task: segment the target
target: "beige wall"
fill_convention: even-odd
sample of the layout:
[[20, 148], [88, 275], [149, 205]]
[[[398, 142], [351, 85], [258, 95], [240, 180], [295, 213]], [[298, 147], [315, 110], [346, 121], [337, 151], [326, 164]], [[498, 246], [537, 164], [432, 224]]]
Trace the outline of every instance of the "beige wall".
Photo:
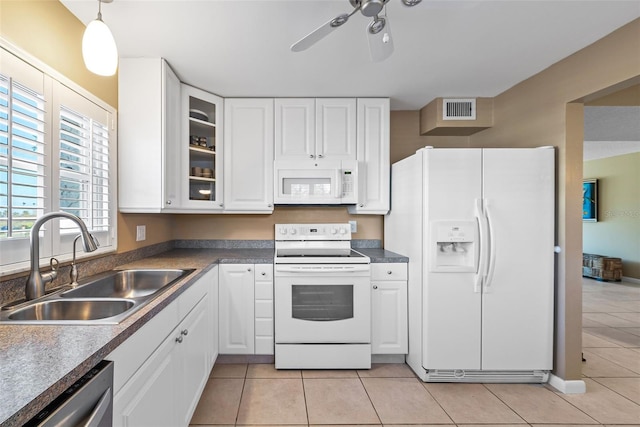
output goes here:
[[39, 59], [113, 107], [117, 107], [117, 75], [112, 77], [102, 77], [93, 74], [86, 69], [82, 60], [81, 47], [81, 41], [85, 26], [57, 0], [0, 0], [0, 35], [11, 43]]
[[623, 276], [640, 279], [640, 152], [626, 155], [618, 156], [584, 162], [584, 178], [597, 178], [599, 187], [599, 222], [583, 222], [583, 252], [622, 258], [623, 262]]
[[[37, 58], [110, 105], [117, 108], [117, 76], [105, 77], [95, 75], [86, 70], [82, 59], [81, 42], [85, 26], [57, 0], [0, 0], [0, 36], [22, 50]], [[118, 252], [124, 252], [137, 248], [172, 239], [171, 224], [172, 216], [152, 215], [126, 215], [118, 214]], [[135, 242], [135, 227], [140, 224], [147, 224], [147, 241]]]
[[583, 110], [582, 99], [623, 82], [630, 82], [640, 74], [640, 19], [636, 19], [608, 36], [557, 63], [499, 95], [494, 100], [494, 127], [471, 136], [470, 145], [476, 147], [531, 147], [547, 145], [557, 146], [557, 243], [563, 251], [557, 256], [556, 338], [555, 375], [568, 380], [581, 378], [581, 267], [582, 233], [581, 206], [583, 125]]

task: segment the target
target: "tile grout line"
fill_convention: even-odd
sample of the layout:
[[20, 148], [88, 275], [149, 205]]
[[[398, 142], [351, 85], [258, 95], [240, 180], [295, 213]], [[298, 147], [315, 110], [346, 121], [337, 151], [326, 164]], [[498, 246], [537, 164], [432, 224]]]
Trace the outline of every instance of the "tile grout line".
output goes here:
[[366, 387], [362, 380], [364, 379], [360, 376], [360, 373], [356, 369], [356, 373], [361, 384], [377, 417], [379, 421], [381, 426], [383, 426], [384, 425], [378, 412], [376, 407], [372, 400]]

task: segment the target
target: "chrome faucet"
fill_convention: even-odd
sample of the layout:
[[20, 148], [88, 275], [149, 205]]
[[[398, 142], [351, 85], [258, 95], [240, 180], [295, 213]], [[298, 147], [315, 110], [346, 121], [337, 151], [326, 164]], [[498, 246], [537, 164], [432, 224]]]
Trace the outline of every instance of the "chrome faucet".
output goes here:
[[39, 270], [39, 231], [42, 225], [49, 220], [55, 218], [65, 218], [73, 221], [79, 226], [84, 249], [87, 252], [94, 252], [98, 247], [97, 240], [89, 232], [84, 222], [78, 217], [72, 214], [65, 212], [51, 212], [40, 217], [36, 221], [30, 231], [30, 273], [26, 283], [25, 293], [27, 301], [38, 298], [44, 295], [45, 284], [55, 279], [58, 273], [55, 270], [49, 273], [41, 274]]

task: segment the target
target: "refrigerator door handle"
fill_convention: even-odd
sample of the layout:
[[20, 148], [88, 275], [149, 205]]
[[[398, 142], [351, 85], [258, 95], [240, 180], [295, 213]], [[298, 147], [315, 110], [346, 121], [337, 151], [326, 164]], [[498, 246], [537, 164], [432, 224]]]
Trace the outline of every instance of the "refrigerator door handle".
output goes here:
[[487, 222], [488, 233], [489, 237], [488, 241], [489, 245], [488, 252], [488, 264], [487, 273], [485, 277], [484, 286], [484, 292], [488, 292], [491, 285], [495, 270], [496, 250], [494, 227], [492, 225], [492, 221], [489, 206], [489, 200], [485, 199], [484, 210], [485, 215]]
[[487, 253], [487, 221], [483, 211], [482, 199], [475, 199], [475, 214], [478, 227], [478, 240], [477, 244], [479, 253], [476, 274], [474, 282], [474, 292], [478, 293], [482, 292], [483, 279], [486, 275], [486, 265], [487, 261], [486, 257]]

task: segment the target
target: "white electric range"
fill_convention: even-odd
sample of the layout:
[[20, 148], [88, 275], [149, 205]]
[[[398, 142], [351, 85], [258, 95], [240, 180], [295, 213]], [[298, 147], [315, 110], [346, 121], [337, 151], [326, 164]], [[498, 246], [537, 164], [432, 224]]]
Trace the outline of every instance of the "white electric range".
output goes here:
[[351, 233], [349, 224], [275, 224], [274, 290], [275, 322], [275, 365], [277, 369], [361, 369], [370, 368], [371, 360], [370, 258], [351, 248]]

